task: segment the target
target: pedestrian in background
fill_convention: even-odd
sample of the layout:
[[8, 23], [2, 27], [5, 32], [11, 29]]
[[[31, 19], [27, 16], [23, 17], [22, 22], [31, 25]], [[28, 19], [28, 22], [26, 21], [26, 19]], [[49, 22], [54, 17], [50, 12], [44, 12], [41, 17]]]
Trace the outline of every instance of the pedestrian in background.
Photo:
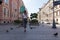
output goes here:
[[25, 10], [22, 16], [23, 18], [23, 22], [24, 32], [26, 32], [27, 23], [28, 15], [27, 17], [27, 12]]

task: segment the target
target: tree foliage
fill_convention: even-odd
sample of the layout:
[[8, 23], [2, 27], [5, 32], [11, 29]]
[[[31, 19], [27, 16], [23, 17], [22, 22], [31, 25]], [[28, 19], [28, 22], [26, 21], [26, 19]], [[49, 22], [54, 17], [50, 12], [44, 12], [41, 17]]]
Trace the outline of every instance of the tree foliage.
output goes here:
[[36, 18], [37, 18], [37, 13], [31, 13], [30, 17], [31, 19]]

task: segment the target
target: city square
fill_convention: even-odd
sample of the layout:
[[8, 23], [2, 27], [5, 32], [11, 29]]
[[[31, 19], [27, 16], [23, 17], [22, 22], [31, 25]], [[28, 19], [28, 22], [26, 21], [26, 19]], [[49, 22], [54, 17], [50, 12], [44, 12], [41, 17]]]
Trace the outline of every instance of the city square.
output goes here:
[[[53, 29], [52, 26], [53, 25], [47, 24], [41, 24], [38, 26], [34, 26], [30, 25], [32, 26], [27, 25], [27, 30], [28, 31], [24, 32], [23, 27], [18, 28], [17, 29], [18, 25], [12, 25], [14, 24], [5, 25], [7, 24], [3, 25], [0, 25], [0, 40], [60, 40], [60, 25], [57, 25], [57, 29]], [[55, 33], [57, 32], [59, 34], [56, 36], [52, 35]], [[13, 29], [12, 31], [10, 28], [11, 26]], [[30, 27], [36, 27], [31, 29], [30, 28]], [[5, 31], [8, 30], [8, 32]]]
[[60, 40], [60, 0], [0, 0], [0, 40]]

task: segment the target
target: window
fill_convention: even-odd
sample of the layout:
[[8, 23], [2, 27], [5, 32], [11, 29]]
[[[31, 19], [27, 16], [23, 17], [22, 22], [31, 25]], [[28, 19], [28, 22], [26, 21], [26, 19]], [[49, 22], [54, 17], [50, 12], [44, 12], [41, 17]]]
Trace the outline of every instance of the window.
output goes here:
[[56, 1], [60, 1], [60, 0], [53, 0]]
[[12, 3], [12, 9], [14, 9], [15, 11], [16, 7], [15, 9], [16, 5], [13, 1]]
[[4, 13], [4, 17], [8, 17], [9, 15], [9, 10], [6, 8], [3, 9]]
[[4, 10], [4, 17], [6, 14], [6, 8], [4, 8], [3, 12]]
[[58, 19], [55, 20], [58, 21]]
[[59, 10], [57, 15], [59, 16]]
[[4, 0], [4, 1], [7, 5], [9, 2], [9, 0]]
[[60, 15], [60, 9], [59, 11], [59, 17]]
[[56, 17], [56, 12], [55, 15]]
[[59, 8], [59, 5], [56, 6]]
[[20, 6], [19, 8], [19, 13], [20, 11]]
[[9, 16], [9, 11], [10, 10], [6, 9], [6, 16], [10, 17]]
[[58, 12], [56, 12], [56, 16], [58, 16]]
[[57, 9], [57, 6], [55, 6], [55, 9]]

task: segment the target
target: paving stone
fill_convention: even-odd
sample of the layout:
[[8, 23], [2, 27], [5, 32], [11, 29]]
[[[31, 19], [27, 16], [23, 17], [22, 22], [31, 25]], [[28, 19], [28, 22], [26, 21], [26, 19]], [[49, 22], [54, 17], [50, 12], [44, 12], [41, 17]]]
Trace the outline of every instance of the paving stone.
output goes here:
[[[20, 25], [12, 25], [10, 24], [10, 25], [0, 25], [0, 40], [60, 40], [60, 26], [57, 26], [58, 28], [57, 29], [52, 29], [52, 26], [48, 24], [40, 24], [40, 26], [34, 26], [34, 27], [37, 27], [35, 29], [30, 29], [30, 26], [29, 25], [27, 25], [27, 32], [24, 32], [24, 28], [23, 27], [20, 27], [20, 28], [15, 28]], [[54, 33], [58, 32], [58, 36], [56, 37], [53, 35]], [[7, 33], [4, 31], [9, 30], [9, 32]], [[10, 30], [11, 27], [13, 28], [13, 30]], [[33, 26], [32, 26], [33, 27]], [[44, 26], [44, 27], [43, 27]]]

